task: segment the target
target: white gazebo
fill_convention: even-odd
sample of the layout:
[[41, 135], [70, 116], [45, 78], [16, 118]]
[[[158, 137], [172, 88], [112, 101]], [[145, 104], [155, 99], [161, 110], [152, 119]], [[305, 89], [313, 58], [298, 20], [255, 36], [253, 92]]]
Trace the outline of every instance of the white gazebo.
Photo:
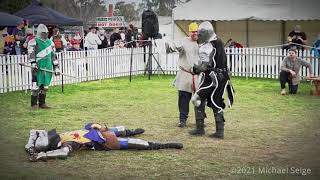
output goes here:
[[317, 35], [320, 31], [320, 15], [319, 10], [320, 4], [320, 0], [246, 0], [193, 0], [188, 3], [184, 4], [173, 9], [173, 33], [174, 39], [178, 39], [186, 35], [188, 24], [193, 21], [201, 22], [207, 20], [212, 23], [218, 36], [225, 42], [231, 38], [248, 47], [259, 46], [279, 45], [285, 43], [287, 36], [294, 26], [298, 24], [301, 25], [302, 29], [307, 35], [308, 44], [312, 44]]

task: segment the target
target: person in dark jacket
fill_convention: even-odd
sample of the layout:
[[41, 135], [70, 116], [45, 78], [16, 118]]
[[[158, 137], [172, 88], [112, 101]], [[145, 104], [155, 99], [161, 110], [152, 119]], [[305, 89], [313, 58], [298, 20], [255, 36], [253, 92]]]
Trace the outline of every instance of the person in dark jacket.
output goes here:
[[103, 49], [108, 47], [108, 40], [106, 36], [105, 31], [104, 29], [100, 29], [98, 35], [98, 36], [100, 39], [102, 43], [99, 45], [98, 44], [98, 49]]
[[114, 31], [112, 35], [110, 37], [110, 45], [112, 48], [115, 44], [114, 45], [115, 41], [120, 40], [121, 40], [121, 36], [119, 32], [119, 29], [115, 28], [117, 29], [114, 29]]

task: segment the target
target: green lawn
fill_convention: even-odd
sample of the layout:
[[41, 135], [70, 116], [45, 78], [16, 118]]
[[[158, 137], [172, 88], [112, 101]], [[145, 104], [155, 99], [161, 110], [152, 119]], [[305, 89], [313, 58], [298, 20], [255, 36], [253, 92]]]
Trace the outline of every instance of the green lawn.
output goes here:
[[[211, 110], [207, 108], [206, 135], [202, 137], [192, 137], [187, 132], [195, 127], [194, 114], [192, 110], [185, 130], [178, 127], [177, 91], [172, 86], [173, 76], [152, 76], [150, 80], [143, 76], [135, 76], [130, 84], [127, 78], [120, 78], [70, 85], [65, 86], [65, 92], [61, 93], [60, 87], [52, 87], [49, 91], [47, 101], [53, 108], [49, 110], [41, 110], [31, 111], [30, 106], [30, 92], [16, 92], [4, 94], [0, 94], [0, 141], [1, 145], [0, 162], [0, 179], [7, 179], [319, 179], [320, 175], [320, 97], [310, 96], [311, 83], [307, 82], [299, 85], [299, 95], [283, 96], [279, 95], [280, 90], [278, 80], [232, 78], [236, 93], [235, 105], [225, 111], [226, 123], [224, 140], [216, 140], [209, 137], [215, 127]], [[130, 128], [142, 127], [146, 129], [146, 133], [137, 137], [147, 140], [164, 141], [178, 141], [184, 143], [184, 150], [135, 151], [87, 151], [75, 152], [67, 160], [55, 160], [32, 163], [27, 160], [24, 148], [28, 138], [30, 129], [47, 129], [56, 128], [58, 132], [79, 129], [92, 120], [107, 124], [109, 126], [124, 125]], [[289, 174], [271, 174], [258, 172], [264, 168], [275, 168], [280, 169], [289, 168]], [[309, 168], [312, 173], [304, 176], [290, 173], [292, 168]]]

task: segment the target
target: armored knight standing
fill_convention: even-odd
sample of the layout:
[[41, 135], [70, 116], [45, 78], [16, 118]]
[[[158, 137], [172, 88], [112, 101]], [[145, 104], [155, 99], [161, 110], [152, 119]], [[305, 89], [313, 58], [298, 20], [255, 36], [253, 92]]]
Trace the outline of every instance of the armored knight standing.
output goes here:
[[222, 41], [218, 39], [210, 22], [206, 21], [199, 24], [198, 34], [199, 52], [200, 62], [192, 67], [195, 74], [200, 74], [199, 80], [199, 86], [196, 92], [192, 98], [192, 101], [197, 108], [198, 106], [198, 111], [195, 116], [199, 116], [196, 122], [196, 129], [190, 132], [191, 135], [201, 135], [205, 134], [204, 125], [205, 111], [205, 104], [207, 101], [207, 106], [211, 108], [214, 114], [216, 126], [216, 132], [209, 136], [216, 138], [224, 139], [224, 124], [225, 120], [224, 116], [223, 111], [225, 107], [224, 98], [224, 92], [227, 91], [228, 93], [228, 98], [229, 106], [232, 106], [234, 98], [234, 91], [229, 76], [227, 64], [227, 60], [224, 47]]

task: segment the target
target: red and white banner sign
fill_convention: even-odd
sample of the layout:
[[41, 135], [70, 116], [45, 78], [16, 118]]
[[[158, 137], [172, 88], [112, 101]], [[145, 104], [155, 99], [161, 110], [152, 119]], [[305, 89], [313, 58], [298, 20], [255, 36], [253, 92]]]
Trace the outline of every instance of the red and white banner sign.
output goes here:
[[125, 27], [126, 25], [124, 19], [124, 17], [122, 16], [114, 16], [112, 17], [97, 17], [96, 19], [96, 23], [97, 27], [116, 28], [119, 27]]

